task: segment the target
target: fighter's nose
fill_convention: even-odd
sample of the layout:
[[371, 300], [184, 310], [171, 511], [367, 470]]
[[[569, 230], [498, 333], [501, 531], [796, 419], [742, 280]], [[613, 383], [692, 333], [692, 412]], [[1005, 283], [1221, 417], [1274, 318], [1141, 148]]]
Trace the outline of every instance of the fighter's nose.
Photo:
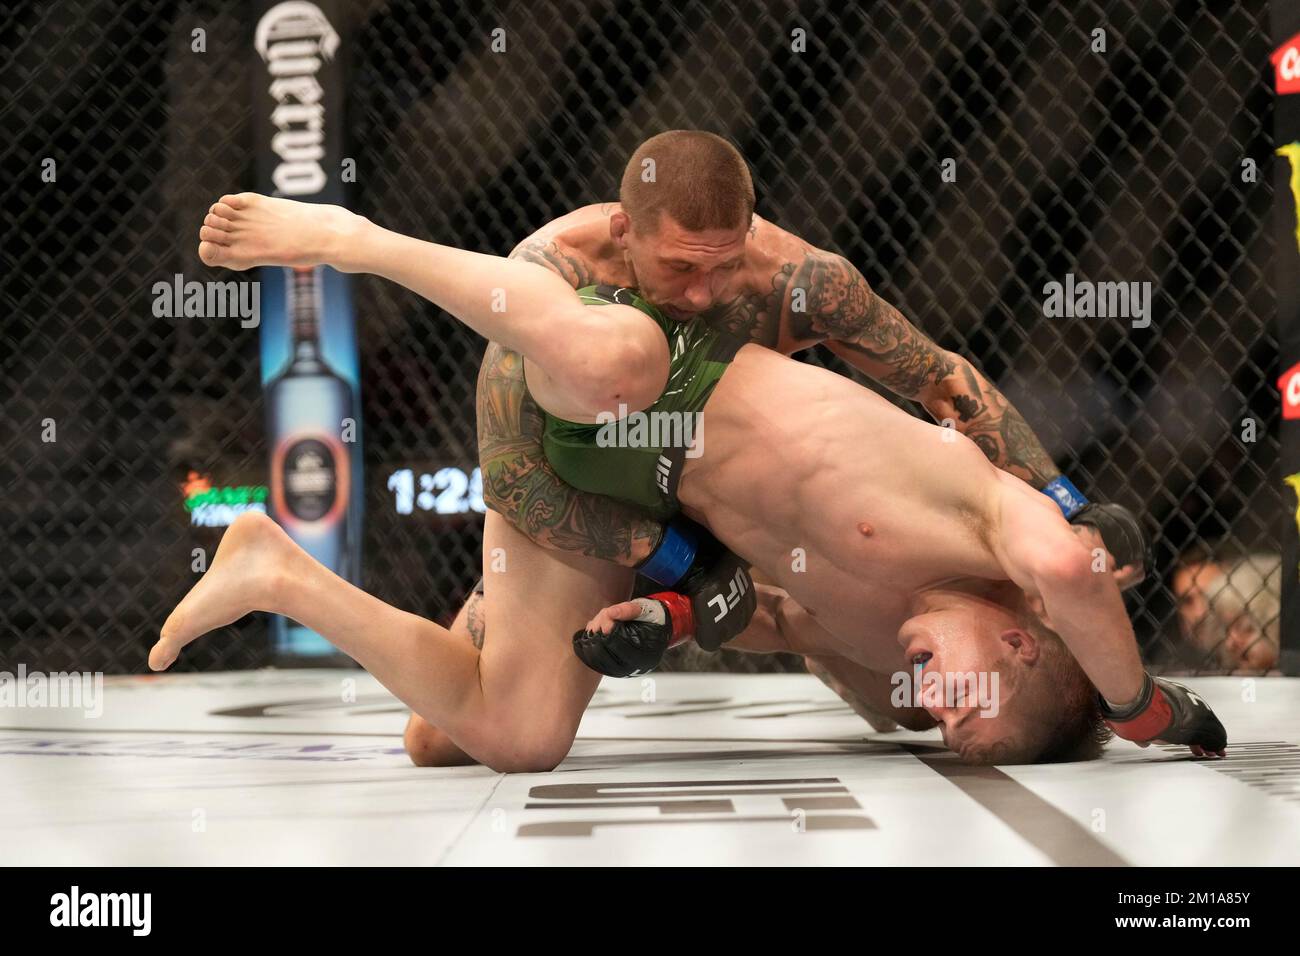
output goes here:
[[686, 298], [693, 308], [698, 310], [702, 310], [708, 307], [712, 304], [712, 297], [706, 289], [700, 288], [688, 288], [685, 293]]

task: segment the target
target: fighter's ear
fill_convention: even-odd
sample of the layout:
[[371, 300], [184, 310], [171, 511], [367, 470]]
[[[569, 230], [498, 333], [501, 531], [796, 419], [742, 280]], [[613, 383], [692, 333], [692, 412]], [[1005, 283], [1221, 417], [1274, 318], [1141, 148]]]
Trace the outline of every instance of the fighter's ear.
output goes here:
[[621, 209], [611, 214], [609, 221], [610, 235], [612, 240], [621, 248], [626, 248], [628, 234], [632, 231], [630, 219], [626, 213]]
[[1026, 663], [1035, 663], [1039, 658], [1042, 651], [1039, 639], [1029, 630], [1020, 627], [1004, 628], [999, 635], [999, 640], [1012, 649], [1018, 657]]

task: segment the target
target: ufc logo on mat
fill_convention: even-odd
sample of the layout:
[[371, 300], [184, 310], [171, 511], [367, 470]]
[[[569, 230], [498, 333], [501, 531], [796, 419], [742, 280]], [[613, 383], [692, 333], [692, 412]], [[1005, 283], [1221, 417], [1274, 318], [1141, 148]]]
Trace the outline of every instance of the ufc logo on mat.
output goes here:
[[[615, 839], [629, 828], [694, 827], [705, 819], [714, 824], [774, 824], [800, 832], [829, 831], [843, 839], [845, 831], [875, 831], [878, 825], [863, 812], [842, 813], [833, 811], [863, 811], [863, 807], [838, 777], [731, 779], [714, 777], [707, 780], [623, 781], [539, 785], [529, 788], [525, 811], [552, 811], [549, 819], [521, 824], [516, 831], [516, 837], [595, 837], [606, 834]], [[589, 811], [621, 807], [620, 818]], [[766, 798], [769, 810], [755, 813], [749, 807], [761, 808], [760, 798]], [[588, 811], [577, 818], [555, 811]], [[745, 810], [737, 810], [736, 799], [743, 799]], [[637, 796], [636, 802], [627, 801], [628, 796]]]
[[717, 624], [725, 617], [730, 610], [735, 608], [741, 598], [746, 592], [748, 588], [748, 582], [743, 570], [738, 568], [734, 573], [730, 583], [730, 587], [726, 595], [718, 594], [709, 600], [708, 605], [718, 610], [712, 622]]

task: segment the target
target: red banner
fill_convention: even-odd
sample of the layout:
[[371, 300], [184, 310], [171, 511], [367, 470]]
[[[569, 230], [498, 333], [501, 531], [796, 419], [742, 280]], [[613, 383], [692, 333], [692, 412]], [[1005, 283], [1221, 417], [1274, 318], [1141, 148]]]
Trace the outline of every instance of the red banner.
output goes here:
[[1300, 33], [1298, 33], [1276, 50], [1269, 59], [1275, 69], [1275, 87], [1278, 94], [1300, 93]]

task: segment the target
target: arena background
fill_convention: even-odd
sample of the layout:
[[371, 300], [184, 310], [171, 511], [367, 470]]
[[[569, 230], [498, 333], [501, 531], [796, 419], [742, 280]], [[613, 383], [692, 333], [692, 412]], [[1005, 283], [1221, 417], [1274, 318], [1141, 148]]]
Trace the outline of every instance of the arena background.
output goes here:
[[[1223, 562], [1279, 555], [1291, 508], [1279, 475], [1275, 256], [1273, 152], [1270, 35], [1266, 3], [1157, 0], [1075, 3], [898, 0], [847, 8], [833, 3], [360, 3], [328, 8], [345, 38], [346, 154], [357, 162], [348, 205], [394, 230], [499, 255], [556, 214], [614, 196], [624, 161], [641, 138], [670, 127], [706, 128], [731, 138], [753, 166], [760, 214], [855, 262], [876, 289], [941, 344], [970, 356], [1016, 403], [1064, 471], [1091, 497], [1130, 505], [1156, 528], [1156, 573], [1129, 595], [1136, 631], [1153, 666], [1206, 672], [1222, 666], [1213, 650], [1182, 645], [1172, 587], [1177, 566], [1205, 553]], [[221, 193], [255, 186], [254, 103], [265, 77], [252, 49], [253, 7], [226, 3], [9, 3], [0, 17], [0, 191], [5, 216], [0, 329], [0, 659], [9, 666], [139, 672], [164, 616], [196, 578], [192, 549], [215, 546], [221, 529], [192, 527], [184, 488], [191, 475], [218, 488], [265, 485], [267, 476], [257, 336], [232, 320], [154, 318], [150, 289], [157, 280], [228, 278], [197, 261], [195, 236], [205, 208]], [[446, 620], [478, 573], [481, 516], [397, 512], [390, 477], [474, 466], [473, 386], [483, 343], [422, 300], [378, 279], [355, 281], [365, 439], [364, 586], [390, 604]], [[1082, 279], [1154, 283], [1153, 323], [1143, 330], [1122, 319], [1045, 319], [1042, 287], [1072, 272]], [[273, 659], [260, 615], [192, 646], [178, 668], [262, 667]], [[798, 667], [797, 662], [727, 655], [673, 666]], [[57, 182], [41, 181], [42, 160], [57, 159]], [[956, 183], [940, 183], [943, 160], [955, 159]], [[490, 49], [495, 28], [505, 29], [506, 52]], [[1258, 423], [1255, 442], [1242, 441], [1245, 419]], [[57, 441], [41, 440], [46, 420], [57, 423]], [[1242, 174], [1247, 158], [1261, 167], [1253, 182]], [[837, 366], [819, 349], [801, 359]]]

